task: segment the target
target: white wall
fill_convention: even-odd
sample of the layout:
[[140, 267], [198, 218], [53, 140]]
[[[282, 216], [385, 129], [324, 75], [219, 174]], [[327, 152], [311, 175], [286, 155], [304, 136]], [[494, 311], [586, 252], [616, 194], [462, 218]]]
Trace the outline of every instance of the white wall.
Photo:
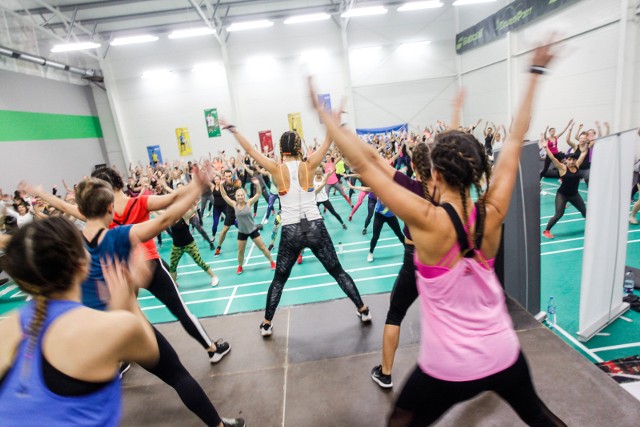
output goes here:
[[[507, 107], [511, 101], [513, 111], [518, 107], [524, 74], [530, 63], [530, 49], [552, 31], [560, 33], [560, 56], [550, 67], [552, 72], [546, 76], [538, 94], [528, 138], [536, 140], [547, 125], [562, 129], [571, 118], [589, 128], [594, 126], [596, 121], [614, 123], [614, 117], [620, 31], [620, 0], [582, 0], [518, 31], [512, 32], [510, 42], [505, 38], [461, 55], [461, 70], [463, 74], [463, 85], [467, 88], [468, 94], [464, 112], [465, 118], [468, 122], [480, 117], [494, 120], [508, 125], [510, 116]], [[638, 70], [637, 65], [628, 62], [627, 67]], [[507, 59], [511, 57], [511, 71], [507, 66]], [[561, 149], [567, 146], [561, 138]]]

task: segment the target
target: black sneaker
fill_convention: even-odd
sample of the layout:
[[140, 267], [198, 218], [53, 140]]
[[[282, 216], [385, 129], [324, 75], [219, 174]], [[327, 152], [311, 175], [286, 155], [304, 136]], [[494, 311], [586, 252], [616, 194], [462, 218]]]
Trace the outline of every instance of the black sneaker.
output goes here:
[[214, 244], [213, 242], [209, 242], [210, 251], [211, 250], [213, 251], [215, 249]]
[[210, 362], [215, 364], [219, 362], [230, 350], [230, 345], [226, 342], [221, 339], [215, 342], [216, 348], [215, 352], [210, 356]]
[[393, 387], [391, 375], [384, 375], [380, 364], [372, 369], [371, 373], [371, 377], [381, 388], [388, 389]]
[[260, 332], [263, 337], [271, 336], [272, 334], [272, 324], [261, 323], [260, 328]]
[[230, 418], [221, 418], [222, 423], [224, 427], [245, 427], [246, 425], [244, 419], [240, 418], [228, 419]]

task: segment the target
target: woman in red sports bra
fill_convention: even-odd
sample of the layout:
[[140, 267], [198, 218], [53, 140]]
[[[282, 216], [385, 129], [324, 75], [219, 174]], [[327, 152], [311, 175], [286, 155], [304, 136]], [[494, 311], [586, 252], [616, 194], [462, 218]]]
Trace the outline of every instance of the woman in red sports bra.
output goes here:
[[[318, 105], [315, 91], [310, 88], [312, 102], [337, 146], [379, 198], [409, 226], [415, 246], [416, 280], [421, 303], [421, 342], [418, 363], [399, 396], [388, 422], [389, 426], [421, 426], [433, 424], [452, 406], [485, 391], [494, 391], [508, 403], [525, 423], [534, 426], [565, 426], [563, 422], [548, 409], [535, 392], [526, 360], [522, 353], [506, 307], [504, 294], [491, 263], [499, 249], [502, 226], [514, 187], [524, 136], [529, 126], [533, 98], [539, 78], [553, 57], [547, 44], [535, 50], [524, 98], [491, 179], [491, 167], [483, 147], [471, 134], [455, 130], [437, 134], [432, 152], [432, 176], [440, 197], [438, 207], [396, 183], [388, 175], [380, 173], [372, 160], [377, 156], [375, 150], [363, 143], [355, 134], [340, 127], [340, 123]], [[470, 195], [471, 185], [478, 191], [478, 202], [475, 206]], [[484, 179], [492, 184], [484, 192], [481, 183]], [[450, 129], [457, 129], [459, 124], [454, 121]]]

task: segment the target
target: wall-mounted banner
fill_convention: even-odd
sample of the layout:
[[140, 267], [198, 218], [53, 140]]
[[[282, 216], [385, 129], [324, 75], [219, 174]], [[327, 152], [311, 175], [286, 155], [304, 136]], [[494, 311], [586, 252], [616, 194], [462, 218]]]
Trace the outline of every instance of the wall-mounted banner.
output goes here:
[[304, 140], [303, 129], [302, 131], [301, 113], [289, 113], [288, 116], [289, 130], [297, 132], [300, 137], [300, 138]]
[[155, 145], [153, 146], [146, 146], [147, 150], [150, 164], [155, 167], [157, 164], [161, 164], [164, 163], [159, 145]]
[[218, 113], [216, 108], [211, 109], [205, 109], [204, 112], [207, 130], [209, 138], [216, 137], [221, 137], [221, 132], [218, 120]]
[[483, 45], [498, 39], [510, 31], [521, 27], [555, 10], [577, 2], [579, 0], [515, 0], [507, 6], [475, 25], [461, 32], [456, 35], [456, 53], [460, 54], [466, 51]]
[[357, 128], [355, 132], [359, 135], [363, 135], [376, 134], [376, 135], [390, 133], [400, 133], [407, 132], [408, 127], [408, 123], [401, 124], [392, 126], [377, 128]]
[[265, 154], [270, 152], [274, 149], [273, 145], [272, 134], [271, 130], [266, 130], [268, 131], [260, 131], [259, 134], [259, 138], [261, 150]]
[[[325, 111], [331, 112], [331, 101], [330, 94], [317, 94], [318, 104], [322, 106]], [[322, 121], [320, 118], [320, 123], [322, 123]]]
[[188, 128], [176, 128], [176, 135], [180, 156], [187, 156], [192, 154], [192, 147], [189, 134]]

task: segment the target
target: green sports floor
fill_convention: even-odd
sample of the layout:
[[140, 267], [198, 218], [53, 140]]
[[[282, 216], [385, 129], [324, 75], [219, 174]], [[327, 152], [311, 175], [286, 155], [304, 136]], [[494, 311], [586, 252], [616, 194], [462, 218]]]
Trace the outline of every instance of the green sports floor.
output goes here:
[[[578, 329], [579, 299], [585, 221], [576, 209], [569, 205], [564, 216], [552, 230], [555, 240], [542, 239], [541, 254], [542, 301], [545, 305], [550, 295], [555, 297], [557, 308], [557, 325], [554, 331], [591, 361], [609, 360], [640, 353], [640, 313], [629, 311], [587, 343], [578, 342], [575, 333]], [[266, 257], [251, 243], [247, 244], [243, 274], [236, 276], [237, 260], [236, 231], [231, 229], [223, 246], [221, 256], [215, 257], [207, 244], [197, 232], [193, 232], [203, 258], [214, 270], [220, 278], [220, 284], [212, 289], [209, 277], [185, 253], [178, 268], [178, 280], [181, 295], [192, 312], [199, 318], [264, 309], [267, 291], [273, 275]], [[338, 255], [343, 266], [352, 276], [362, 295], [390, 292], [402, 262], [403, 247], [391, 230], [384, 227], [374, 254], [375, 258], [371, 264], [367, 262], [371, 232], [371, 224], [366, 235], [361, 235], [367, 209], [366, 199], [345, 231], [329, 212], [323, 215], [337, 251], [340, 242], [343, 250]], [[295, 265], [283, 293], [280, 306], [310, 303], [346, 297], [309, 250], [305, 250], [302, 264]], [[150, 320], [155, 323], [175, 321], [175, 317], [154, 297], [143, 289], [139, 298], [141, 306]], [[541, 194], [541, 233], [554, 212], [554, 202], [558, 179], [544, 179]], [[0, 316], [24, 304], [26, 297], [13, 283], [0, 287]], [[629, 230], [627, 265], [640, 268], [640, 225]], [[332, 196], [331, 202], [346, 222], [351, 209], [341, 197]], [[163, 245], [159, 250], [165, 260], [169, 259], [172, 239], [163, 233]], [[274, 216], [261, 233], [267, 245], [270, 241]], [[256, 220], [264, 218], [266, 205], [261, 198]], [[204, 219], [204, 228], [210, 234], [212, 222], [211, 216]], [[375, 319], [382, 321], [386, 313], [373, 313]], [[271, 254], [277, 259], [278, 240]], [[586, 200], [586, 187], [581, 183], [582, 196]]]

